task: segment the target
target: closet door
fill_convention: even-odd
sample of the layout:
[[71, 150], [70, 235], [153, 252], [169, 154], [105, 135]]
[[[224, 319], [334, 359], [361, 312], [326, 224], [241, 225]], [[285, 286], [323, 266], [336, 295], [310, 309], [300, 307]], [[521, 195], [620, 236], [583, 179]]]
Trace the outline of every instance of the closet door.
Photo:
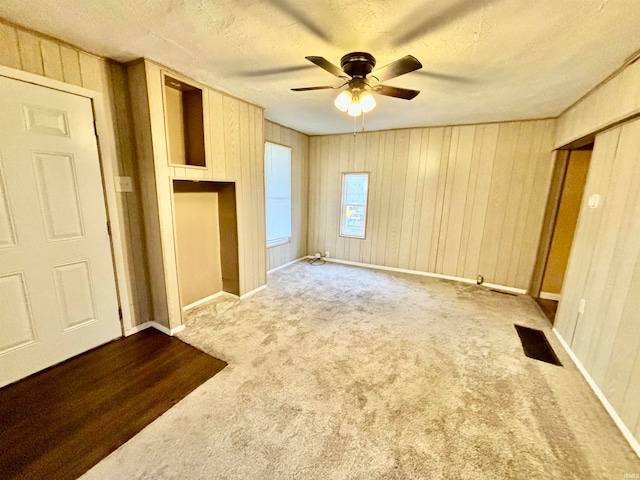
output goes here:
[[0, 234], [0, 387], [120, 336], [121, 330], [101, 174], [91, 101], [86, 98], [6, 78], [0, 78]]

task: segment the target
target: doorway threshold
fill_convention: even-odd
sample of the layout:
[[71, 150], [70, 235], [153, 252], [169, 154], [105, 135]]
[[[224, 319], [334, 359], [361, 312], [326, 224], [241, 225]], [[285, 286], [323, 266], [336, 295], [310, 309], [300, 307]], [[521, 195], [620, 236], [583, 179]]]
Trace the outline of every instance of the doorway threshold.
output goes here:
[[554, 324], [555, 319], [557, 311], [558, 304], [559, 302], [555, 300], [544, 299], [540, 298], [534, 298], [534, 299], [544, 314], [551, 323]]

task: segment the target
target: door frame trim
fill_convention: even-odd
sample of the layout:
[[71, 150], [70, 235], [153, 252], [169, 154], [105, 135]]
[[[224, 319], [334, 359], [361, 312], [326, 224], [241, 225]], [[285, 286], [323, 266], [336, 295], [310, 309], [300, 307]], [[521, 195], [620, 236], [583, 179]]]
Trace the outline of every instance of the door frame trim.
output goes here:
[[543, 223], [537, 249], [536, 260], [532, 274], [527, 294], [536, 299], [540, 296], [544, 275], [546, 269], [558, 213], [567, 167], [568, 166], [569, 150], [554, 150], [553, 155], [553, 161], [552, 174]]
[[115, 123], [107, 106], [108, 99], [103, 93], [27, 72], [0, 65], [0, 76], [84, 97], [90, 99], [92, 103], [94, 119], [99, 140], [97, 144], [99, 154], [100, 166], [103, 179], [103, 189], [107, 218], [110, 223], [111, 231], [111, 253], [115, 274], [116, 292], [121, 314], [120, 324], [122, 335], [133, 327], [130, 305], [131, 305], [128, 284], [128, 275], [125, 258], [126, 241], [120, 226], [124, 220], [121, 216], [118, 208], [117, 195], [114, 182], [108, 180], [114, 178], [117, 155], [115, 132], [111, 126]]

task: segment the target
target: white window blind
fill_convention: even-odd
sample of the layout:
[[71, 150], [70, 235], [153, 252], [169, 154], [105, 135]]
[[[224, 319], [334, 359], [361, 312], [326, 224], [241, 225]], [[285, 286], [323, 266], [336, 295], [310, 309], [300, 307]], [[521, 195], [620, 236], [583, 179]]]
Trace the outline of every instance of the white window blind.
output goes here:
[[365, 238], [366, 226], [366, 216], [369, 173], [344, 173], [342, 180], [341, 214], [340, 231], [340, 235], [345, 237], [360, 238]]
[[266, 208], [266, 233], [267, 247], [272, 247], [289, 241], [291, 237], [291, 148], [267, 142], [265, 142], [265, 186]]

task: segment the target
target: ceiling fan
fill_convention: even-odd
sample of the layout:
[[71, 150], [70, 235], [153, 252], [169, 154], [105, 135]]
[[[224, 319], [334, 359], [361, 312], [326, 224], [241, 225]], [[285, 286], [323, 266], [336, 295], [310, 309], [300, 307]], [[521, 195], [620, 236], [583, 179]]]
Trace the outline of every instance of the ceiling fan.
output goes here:
[[344, 81], [341, 85], [292, 88], [293, 91], [304, 91], [326, 89], [339, 89], [348, 84], [348, 89], [340, 93], [334, 103], [338, 109], [352, 116], [358, 116], [363, 112], [367, 113], [375, 107], [376, 103], [370, 92], [378, 94], [407, 100], [411, 100], [421, 92], [414, 90], [390, 86], [380, 83], [422, 68], [422, 64], [414, 56], [408, 55], [374, 71], [376, 60], [371, 54], [364, 52], [352, 52], [343, 56], [340, 63], [342, 68], [339, 68], [324, 58], [317, 56], [307, 56], [306, 59]]

